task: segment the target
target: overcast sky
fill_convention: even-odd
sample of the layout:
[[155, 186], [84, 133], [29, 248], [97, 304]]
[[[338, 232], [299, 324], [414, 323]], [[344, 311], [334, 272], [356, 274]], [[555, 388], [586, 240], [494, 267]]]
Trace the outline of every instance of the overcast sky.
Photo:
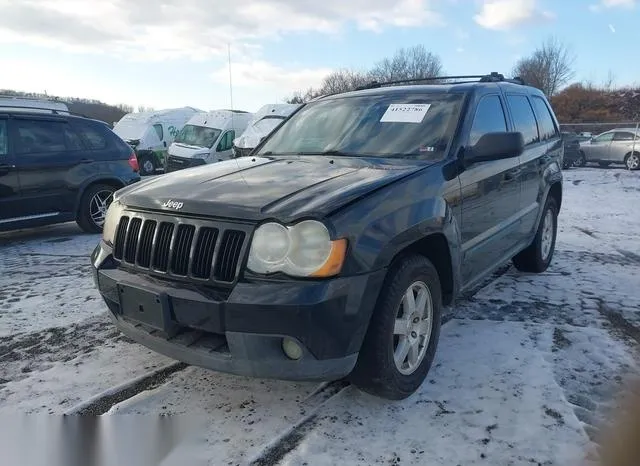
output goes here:
[[576, 55], [576, 78], [602, 83], [611, 70], [617, 85], [640, 83], [640, 61], [638, 57], [640, 1], [634, 0], [218, 0], [0, 0], [0, 87], [58, 95], [94, 98], [110, 103], [124, 103], [165, 108], [192, 105], [206, 110], [230, 107], [227, 44], [231, 44], [234, 107], [254, 111], [265, 103], [280, 102], [294, 91], [318, 85], [324, 75], [336, 68], [366, 69], [381, 58], [392, 55], [397, 48], [422, 44], [442, 58], [445, 72], [474, 74], [497, 71], [508, 74], [517, 58], [528, 54], [551, 34], [570, 45]]

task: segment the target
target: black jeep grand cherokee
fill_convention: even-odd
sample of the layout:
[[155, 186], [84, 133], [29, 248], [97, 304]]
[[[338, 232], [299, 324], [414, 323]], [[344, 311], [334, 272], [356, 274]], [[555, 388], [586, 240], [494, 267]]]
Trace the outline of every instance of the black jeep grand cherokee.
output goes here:
[[251, 156], [165, 175], [118, 191], [107, 215], [103, 239], [92, 255], [96, 283], [120, 331], [151, 349], [192, 364], [235, 374], [296, 380], [327, 380], [349, 376], [356, 385], [373, 394], [392, 399], [406, 398], [420, 387], [434, 359], [440, 330], [442, 308], [510, 259], [522, 271], [543, 272], [553, 256], [562, 191], [561, 163], [563, 146], [555, 116], [541, 91], [492, 73], [473, 83], [381, 87], [320, 98], [302, 107], [256, 148]]

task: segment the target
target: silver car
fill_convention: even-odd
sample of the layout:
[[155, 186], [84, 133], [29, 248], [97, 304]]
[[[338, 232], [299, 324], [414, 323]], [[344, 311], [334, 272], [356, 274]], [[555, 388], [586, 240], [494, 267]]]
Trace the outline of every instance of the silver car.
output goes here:
[[583, 166], [587, 163], [592, 162], [596, 162], [603, 166], [607, 166], [610, 164], [625, 164], [628, 169], [632, 170], [636, 170], [640, 168], [640, 132], [635, 128], [621, 128], [605, 132], [586, 141], [580, 143], [580, 157], [574, 162], [574, 166]]

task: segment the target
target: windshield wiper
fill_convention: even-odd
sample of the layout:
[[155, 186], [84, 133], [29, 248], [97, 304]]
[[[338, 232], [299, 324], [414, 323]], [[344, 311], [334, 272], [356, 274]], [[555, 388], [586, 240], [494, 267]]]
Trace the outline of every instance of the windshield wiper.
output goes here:
[[297, 155], [310, 156], [316, 155], [325, 156], [343, 156], [347, 157], [352, 156], [356, 156], [359, 154], [345, 152], [337, 150], [326, 150], [328, 151], [306, 152], [298, 152]]

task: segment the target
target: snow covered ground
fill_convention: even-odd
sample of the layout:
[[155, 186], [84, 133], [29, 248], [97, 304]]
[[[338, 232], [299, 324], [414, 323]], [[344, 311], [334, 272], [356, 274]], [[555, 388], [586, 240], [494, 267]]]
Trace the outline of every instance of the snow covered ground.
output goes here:
[[627, 377], [640, 373], [637, 358], [640, 341], [640, 171], [586, 168], [567, 170], [557, 249], [549, 271], [541, 275], [522, 274], [509, 267], [486, 285], [449, 308], [434, 366], [420, 392], [402, 402], [387, 402], [364, 394], [346, 383], [314, 384], [247, 379], [180, 365], [123, 338], [112, 327], [90, 277], [89, 256], [99, 237], [81, 234], [74, 224], [0, 235], [0, 414], [76, 412], [122, 414], [184, 414], [200, 423], [199, 435], [181, 448], [212, 464], [455, 464], [578, 464], [591, 448]]

